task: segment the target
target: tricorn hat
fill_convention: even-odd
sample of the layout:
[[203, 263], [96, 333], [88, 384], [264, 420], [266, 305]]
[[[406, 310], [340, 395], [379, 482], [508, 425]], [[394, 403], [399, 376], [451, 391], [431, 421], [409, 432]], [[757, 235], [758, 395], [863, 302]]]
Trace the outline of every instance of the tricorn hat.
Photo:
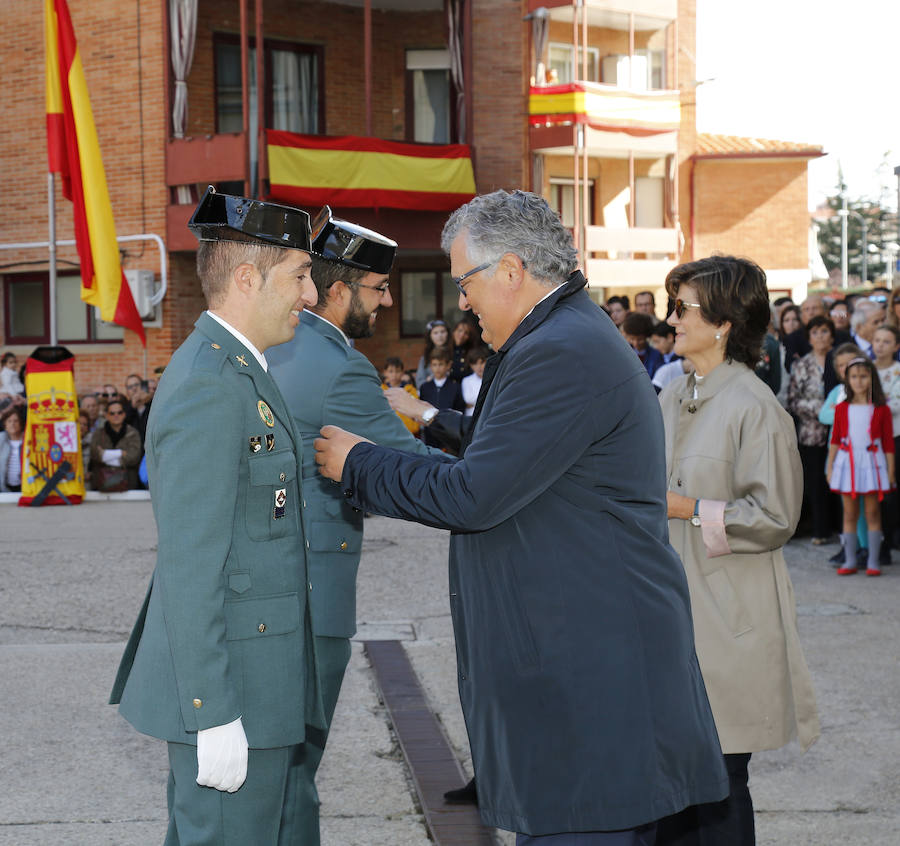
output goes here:
[[306, 212], [292, 207], [236, 196], [218, 193], [213, 186], [209, 186], [188, 223], [188, 227], [200, 241], [231, 240], [228, 232], [236, 232], [248, 237], [240, 239], [255, 241], [284, 248], [310, 251], [310, 217]]
[[323, 258], [375, 273], [386, 274], [390, 272], [397, 248], [397, 243], [376, 232], [355, 224], [332, 217], [331, 208], [325, 204], [312, 223], [312, 239], [311, 252]]

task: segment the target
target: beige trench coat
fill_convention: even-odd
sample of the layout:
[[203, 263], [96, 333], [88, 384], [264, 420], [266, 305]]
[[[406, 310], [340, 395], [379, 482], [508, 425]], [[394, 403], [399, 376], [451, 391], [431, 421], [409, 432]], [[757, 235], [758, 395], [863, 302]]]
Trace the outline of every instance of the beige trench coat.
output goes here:
[[811, 680], [799, 641], [793, 590], [781, 548], [791, 538], [799, 518], [803, 481], [793, 421], [780, 406], [771, 391], [746, 365], [724, 362], [699, 382], [694, 399], [695, 378], [692, 373], [671, 383], [660, 395], [665, 427], [668, 489], [700, 501], [701, 528], [681, 519], [669, 519], [670, 542], [684, 563], [690, 591], [698, 656], [724, 753], [745, 753], [778, 748], [796, 737], [805, 751], [819, 735], [819, 724]]

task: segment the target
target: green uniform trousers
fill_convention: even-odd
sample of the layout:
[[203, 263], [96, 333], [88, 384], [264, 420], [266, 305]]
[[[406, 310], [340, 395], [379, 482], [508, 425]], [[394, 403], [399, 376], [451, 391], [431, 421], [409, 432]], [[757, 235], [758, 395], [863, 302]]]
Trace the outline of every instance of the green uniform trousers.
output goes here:
[[350, 640], [345, 638], [315, 636], [314, 640], [322, 699], [328, 729], [322, 730], [306, 725], [306, 742], [297, 748], [288, 773], [282, 832], [278, 840], [278, 846], [320, 846], [319, 819], [319, 798], [315, 783], [315, 776], [322, 758], [345, 672], [351, 653]]
[[168, 784], [169, 824], [164, 846], [277, 846], [284, 827], [282, 819], [284, 809], [290, 805], [287, 789], [289, 772], [293, 761], [298, 757], [299, 746], [249, 751], [247, 780], [235, 794], [197, 785], [197, 751], [196, 746], [169, 742], [168, 747], [170, 770]]

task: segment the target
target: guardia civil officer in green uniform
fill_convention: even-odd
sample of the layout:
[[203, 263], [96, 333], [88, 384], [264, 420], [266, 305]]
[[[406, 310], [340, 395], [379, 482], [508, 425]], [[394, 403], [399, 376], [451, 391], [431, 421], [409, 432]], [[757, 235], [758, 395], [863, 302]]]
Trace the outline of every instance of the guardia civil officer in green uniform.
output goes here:
[[268, 846], [292, 842], [293, 802], [285, 803], [288, 771], [300, 756], [308, 725], [324, 726], [310, 626], [306, 542], [302, 517], [301, 443], [281, 393], [270, 375], [264, 351], [293, 337], [303, 309], [317, 301], [310, 270], [308, 214], [297, 209], [216, 193], [210, 188], [188, 224], [200, 241], [196, 264], [208, 308], [197, 320], [195, 330], [174, 354], [160, 382], [149, 419], [146, 443], [149, 483], [158, 533], [158, 557], [148, 594], [128, 644], [110, 700], [138, 731], [168, 741], [170, 770], [168, 789], [169, 821], [165, 846], [220, 844]]
[[[309, 539], [310, 608], [326, 718], [330, 725], [350, 654], [350, 640], [356, 630], [356, 578], [363, 535], [363, 513], [348, 506], [338, 487], [318, 474], [311, 445], [323, 425], [332, 423], [359, 433], [380, 444], [426, 455], [430, 450], [412, 436], [386, 401], [379, 376], [369, 360], [350, 345], [350, 340], [372, 336], [379, 310], [393, 305], [387, 281], [398, 245], [394, 241], [358, 225], [334, 218], [327, 206], [316, 216], [312, 228], [312, 276], [318, 292], [318, 303], [301, 314], [301, 326], [293, 339], [269, 352], [273, 376], [280, 387], [304, 441], [303, 482], [307, 534]], [[326, 744], [327, 732], [308, 728], [302, 763], [291, 773], [300, 836], [291, 846], [319, 846], [318, 810], [319, 804], [314, 778]]]

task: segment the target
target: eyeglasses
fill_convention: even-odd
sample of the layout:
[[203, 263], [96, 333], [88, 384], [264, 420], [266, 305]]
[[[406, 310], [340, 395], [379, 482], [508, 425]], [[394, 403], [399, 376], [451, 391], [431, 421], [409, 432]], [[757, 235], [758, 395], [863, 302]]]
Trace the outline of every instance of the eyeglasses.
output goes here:
[[451, 280], [455, 285], [462, 296], [466, 296], [465, 289], [461, 283], [470, 277], [488, 268], [495, 262], [489, 261], [478, 266], [457, 277], [451, 277]]
[[125, 412], [123, 411], [107, 411], [107, 416], [121, 416], [125, 414]]
[[688, 308], [701, 308], [701, 304], [686, 302], [680, 299], [676, 299], [674, 302], [674, 306], [673, 311], [678, 319], [682, 319], [685, 313]]
[[376, 291], [383, 297], [387, 293], [389, 292], [389, 283], [386, 283], [380, 286], [373, 286], [364, 284], [358, 281], [346, 283], [354, 286], [361, 287]]
[[880, 303], [883, 304], [887, 302], [887, 295], [870, 295], [867, 299], [872, 302]]

